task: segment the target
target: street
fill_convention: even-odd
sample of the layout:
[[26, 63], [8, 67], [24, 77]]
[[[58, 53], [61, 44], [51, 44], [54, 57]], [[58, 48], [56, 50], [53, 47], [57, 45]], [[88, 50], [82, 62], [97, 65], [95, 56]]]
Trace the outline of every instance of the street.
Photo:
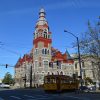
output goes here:
[[58, 100], [100, 100], [100, 93], [81, 93], [77, 94], [74, 92], [59, 93], [45, 93], [43, 89], [39, 88], [35, 89], [4, 89], [0, 90], [0, 100], [53, 100], [57, 99]]

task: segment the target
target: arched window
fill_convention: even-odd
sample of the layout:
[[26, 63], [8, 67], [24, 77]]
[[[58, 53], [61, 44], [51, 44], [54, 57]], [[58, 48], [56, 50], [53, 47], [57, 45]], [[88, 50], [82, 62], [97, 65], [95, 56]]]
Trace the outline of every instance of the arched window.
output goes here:
[[59, 75], [59, 72], [57, 70], [57, 75]]
[[48, 49], [48, 53], [49, 55], [49, 51]]
[[38, 54], [38, 49], [36, 49], [35, 52], [35, 54]]
[[44, 49], [42, 49], [42, 54], [46, 54], [44, 52]]
[[49, 71], [47, 75], [50, 75], [50, 73]]
[[48, 38], [47, 31], [47, 29], [44, 29], [44, 38]]
[[47, 29], [44, 29], [44, 33], [47, 33]]
[[49, 40], [50, 39], [50, 35], [48, 35]]
[[60, 75], [63, 75], [63, 72], [61, 70]]
[[45, 35], [44, 33], [44, 37], [45, 39]]
[[45, 49], [45, 54], [47, 54], [47, 49]]
[[49, 64], [48, 61], [44, 61], [44, 66], [45, 68], [48, 67]]
[[47, 33], [45, 37], [46, 39], [47, 37]]

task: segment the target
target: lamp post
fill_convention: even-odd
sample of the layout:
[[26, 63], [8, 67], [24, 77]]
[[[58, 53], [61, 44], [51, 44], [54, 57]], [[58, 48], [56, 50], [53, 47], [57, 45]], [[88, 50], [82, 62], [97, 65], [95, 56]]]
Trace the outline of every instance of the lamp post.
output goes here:
[[30, 88], [32, 88], [32, 64], [30, 67]]
[[24, 84], [24, 88], [26, 88], [26, 54], [25, 56], [25, 75]]
[[81, 64], [80, 53], [79, 40], [77, 36], [76, 36], [72, 33], [66, 30], [63, 31], [66, 32], [74, 36], [77, 40], [78, 52], [78, 57], [80, 70], [80, 75], [81, 83], [81, 87], [83, 85], [82, 82], [82, 69]]

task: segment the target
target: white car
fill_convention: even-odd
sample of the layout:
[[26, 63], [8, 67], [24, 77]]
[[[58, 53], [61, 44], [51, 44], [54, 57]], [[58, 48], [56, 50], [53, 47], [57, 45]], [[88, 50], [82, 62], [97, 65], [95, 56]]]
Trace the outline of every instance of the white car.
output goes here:
[[0, 87], [3, 88], [10, 88], [10, 85], [6, 84], [0, 83]]
[[91, 91], [96, 91], [96, 86], [94, 85], [88, 85], [88, 89]]

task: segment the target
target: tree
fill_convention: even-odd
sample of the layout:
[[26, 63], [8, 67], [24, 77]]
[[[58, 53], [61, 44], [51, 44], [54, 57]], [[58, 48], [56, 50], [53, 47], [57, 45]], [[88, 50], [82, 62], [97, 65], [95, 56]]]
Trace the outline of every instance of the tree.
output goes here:
[[94, 83], [90, 77], [86, 77], [85, 79], [85, 83], [86, 85], [90, 84], [94, 84]]
[[95, 65], [97, 67], [98, 73], [98, 79], [100, 83], [100, 15], [99, 18], [95, 25], [93, 25], [89, 22], [91, 21], [88, 21], [88, 30], [84, 33], [83, 33], [81, 38], [80, 41], [80, 49], [82, 54], [84, 55], [88, 55], [92, 58], [96, 60], [92, 61]]
[[4, 77], [3, 81], [2, 82], [6, 84], [14, 84], [14, 79], [13, 79], [11, 74], [8, 72], [7, 72]]
[[88, 23], [88, 31], [83, 34], [81, 39], [80, 42], [81, 51], [84, 55], [84, 53], [87, 54], [91, 55], [97, 59], [99, 58], [100, 61], [100, 16], [99, 19], [95, 26], [92, 26], [89, 20]]

